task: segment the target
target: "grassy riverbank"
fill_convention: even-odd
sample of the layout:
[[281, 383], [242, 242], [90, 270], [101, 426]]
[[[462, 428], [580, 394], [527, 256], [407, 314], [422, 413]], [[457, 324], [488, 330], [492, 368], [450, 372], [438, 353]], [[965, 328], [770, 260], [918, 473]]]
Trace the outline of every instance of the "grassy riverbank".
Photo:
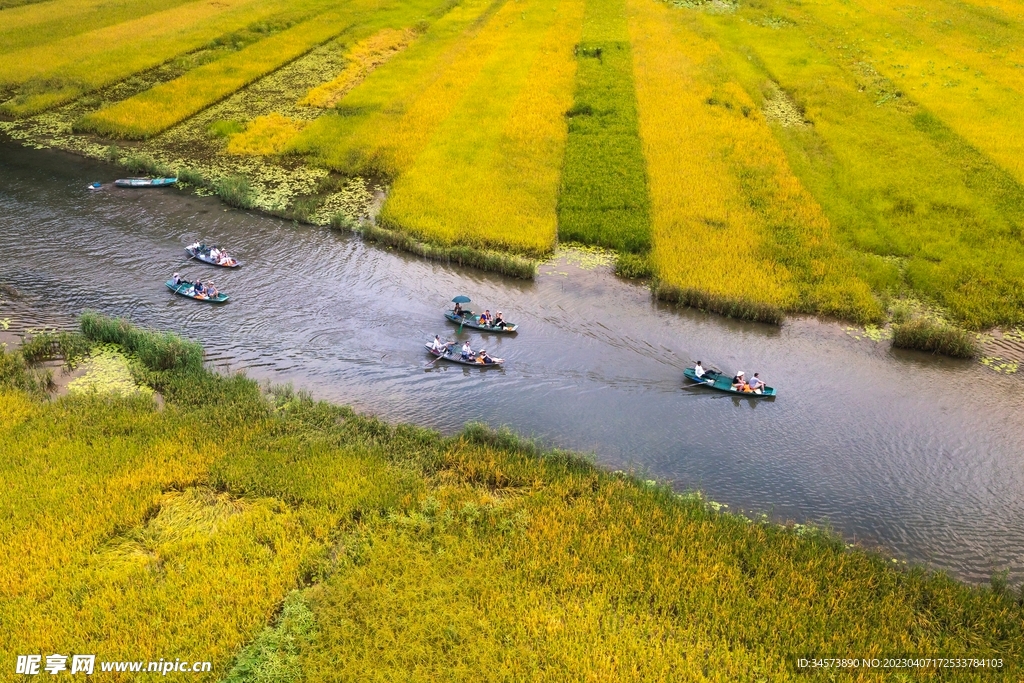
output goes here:
[[[976, 589], [919, 569], [905, 570], [826, 534], [718, 513], [698, 497], [597, 467], [571, 453], [544, 451], [504, 433], [473, 426], [450, 438], [407, 425], [391, 425], [281, 389], [267, 392], [243, 376], [220, 377], [200, 368], [195, 344], [90, 316], [82, 328], [92, 340], [120, 343], [135, 379], [159, 392], [166, 404], [158, 410], [151, 396], [79, 393], [48, 402], [27, 394], [23, 360], [9, 352], [0, 358], [0, 466], [5, 485], [0, 495], [0, 538], [8, 551], [0, 561], [1, 620], [0, 650], [9, 653], [91, 652], [101, 659], [178, 657], [214, 661], [214, 672], [196, 680], [277, 681], [320, 680], [846, 680], [841, 676], [796, 674], [791, 660], [801, 654], [872, 656], [919, 653], [1000, 657], [1016, 667], [1024, 654], [1024, 611], [1019, 594], [1001, 584]], [[70, 354], [84, 353], [84, 339], [63, 344]], [[1015, 681], [1014, 673], [985, 678]]]

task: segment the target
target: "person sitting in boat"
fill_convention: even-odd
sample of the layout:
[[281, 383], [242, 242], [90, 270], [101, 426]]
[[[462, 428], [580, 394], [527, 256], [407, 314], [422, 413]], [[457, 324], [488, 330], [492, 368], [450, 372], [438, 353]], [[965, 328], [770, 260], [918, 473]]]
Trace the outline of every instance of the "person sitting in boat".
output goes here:
[[172, 276], [171, 280], [173, 285], [176, 287], [183, 283], [179, 273], [175, 272]]
[[447, 345], [441, 342], [439, 335], [435, 335], [435, 337], [431, 345], [431, 350], [440, 355], [447, 350]]
[[750, 391], [754, 393], [761, 394], [763, 390], [766, 385], [759, 377], [759, 373], [755, 372], [752, 378], [747, 384]]
[[458, 317], [461, 317], [463, 314], [463, 310], [460, 303], [456, 303], [454, 308], [453, 310], [453, 314]]
[[694, 373], [695, 377], [699, 380], [703, 380], [704, 376], [707, 371], [703, 367], [701, 361], [698, 360], [695, 365], [694, 369]]
[[492, 323], [492, 327], [499, 328], [504, 330], [508, 324], [504, 320], [501, 311], [497, 311], [495, 315], [494, 319]]
[[467, 340], [462, 347], [461, 356], [463, 360], [470, 360], [473, 355], [473, 352], [469, 341]]
[[744, 377], [744, 373], [741, 369], [732, 380], [732, 386], [733, 390], [740, 391], [747, 391], [748, 387], [747, 383]]
[[495, 363], [494, 359], [487, 354], [485, 350], [481, 349], [478, 353], [476, 360], [477, 363], [482, 364], [493, 364]]
[[211, 282], [207, 285], [206, 290], [207, 296], [211, 298], [216, 298], [218, 295], [218, 291], [213, 282]]
[[485, 309], [485, 311], [479, 316], [478, 320], [478, 324], [482, 326], [486, 326], [491, 324], [491, 318], [490, 314], [489, 309]]
[[205, 297], [206, 292], [205, 285], [201, 281], [197, 280], [193, 285], [193, 296], [200, 298]]

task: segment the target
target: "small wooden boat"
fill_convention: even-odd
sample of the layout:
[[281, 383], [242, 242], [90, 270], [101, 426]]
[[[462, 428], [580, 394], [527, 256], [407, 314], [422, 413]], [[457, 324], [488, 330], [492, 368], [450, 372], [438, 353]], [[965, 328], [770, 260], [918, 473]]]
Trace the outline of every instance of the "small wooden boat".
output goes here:
[[191, 245], [185, 248], [186, 252], [192, 257], [197, 260], [212, 265], [229, 268], [236, 268], [244, 264], [222, 252], [221, 255], [226, 260], [214, 259], [211, 255], [211, 250], [218, 247], [208, 247], [200, 243], [198, 247]]
[[498, 358], [493, 358], [493, 363], [482, 363], [477, 361], [475, 356], [469, 360], [463, 359], [458, 351], [451, 348], [451, 345], [446, 346], [444, 351], [440, 352], [435, 351], [428, 342], [425, 346], [430, 354], [436, 358], [454, 363], [475, 367], [486, 368], [503, 366], [504, 359]]
[[471, 311], [464, 311], [461, 316], [457, 315], [452, 311], [445, 311], [445, 317], [452, 322], [473, 329], [498, 334], [512, 334], [517, 332], [518, 328], [517, 324], [506, 322], [505, 328], [478, 324], [479, 316], [473, 315]]
[[153, 187], [159, 187], [171, 185], [177, 182], [177, 177], [173, 178], [136, 178], [118, 179], [114, 181], [115, 186], [120, 187], [132, 188]]
[[215, 297], [211, 297], [203, 295], [195, 295], [194, 288], [192, 281], [182, 280], [176, 286], [173, 280], [168, 280], [165, 284], [170, 289], [177, 294], [191, 299], [213, 303], [222, 303], [228, 301], [229, 297], [225, 293], [220, 293]]
[[693, 368], [684, 368], [684, 376], [692, 381], [704, 386], [738, 396], [748, 398], [771, 398], [777, 395], [776, 389], [772, 387], [768, 386], [763, 387], [761, 393], [738, 391], [732, 387], [732, 378], [720, 373], [713, 371], [706, 371], [702, 379], [698, 379], [694, 373]]

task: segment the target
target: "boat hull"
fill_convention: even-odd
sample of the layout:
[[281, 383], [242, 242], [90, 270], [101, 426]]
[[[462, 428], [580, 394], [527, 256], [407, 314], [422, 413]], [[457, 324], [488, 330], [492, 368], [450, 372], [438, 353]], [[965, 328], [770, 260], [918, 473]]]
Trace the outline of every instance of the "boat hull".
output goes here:
[[219, 263], [212, 259], [207, 255], [197, 250], [186, 248], [187, 253], [196, 260], [211, 265], [224, 268], [237, 268], [244, 264], [236, 260], [233, 264], [227, 264]]
[[501, 367], [504, 363], [504, 359], [494, 359], [494, 363], [489, 364], [476, 362], [475, 360], [463, 360], [460, 353], [448, 347], [446, 352], [439, 353], [435, 351], [429, 343], [424, 345], [428, 352], [436, 358], [450, 362], [471, 367], [486, 368]]
[[450, 311], [446, 311], [445, 316], [450, 322], [464, 326], [473, 329], [496, 334], [515, 334], [518, 330], [518, 325], [511, 323], [506, 323], [506, 328], [495, 327], [478, 324], [475, 319], [467, 316], [459, 317]]
[[702, 379], [698, 379], [695, 374], [693, 368], [684, 368], [684, 376], [688, 379], [700, 385], [737, 396], [747, 398], [774, 398], [777, 394], [775, 387], [765, 386], [761, 393], [740, 391], [733, 388], [731, 378], [716, 372], [708, 371]]
[[210, 303], [223, 303], [229, 300], [229, 296], [220, 292], [217, 297], [202, 297], [196, 296], [190, 293], [192, 287], [192, 283], [187, 281], [183, 281], [176, 286], [172, 280], [169, 280], [164, 283], [174, 293], [184, 297], [199, 301]]
[[129, 178], [125, 179], [118, 179], [114, 181], [114, 185], [118, 187], [131, 188], [160, 187], [168, 186], [176, 183], [178, 178]]

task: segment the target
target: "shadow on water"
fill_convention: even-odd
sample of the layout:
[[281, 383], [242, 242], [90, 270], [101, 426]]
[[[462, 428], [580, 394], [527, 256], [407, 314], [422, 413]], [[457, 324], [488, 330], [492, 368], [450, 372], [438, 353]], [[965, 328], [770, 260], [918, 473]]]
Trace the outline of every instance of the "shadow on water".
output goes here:
[[[587, 270], [562, 260], [544, 268], [533, 283], [454, 267], [364, 245], [358, 238], [224, 208], [219, 201], [174, 190], [85, 190], [88, 181], [113, 179], [117, 171], [103, 164], [0, 144], [0, 282], [21, 292], [21, 299], [5, 298], [0, 318], [11, 317], [19, 326], [74, 325], [74, 316], [87, 308], [129, 317], [142, 325], [179, 332], [203, 343], [216, 365], [308, 388], [313, 394], [387, 417], [452, 432], [471, 420], [506, 426], [550, 444], [595, 453], [599, 461], [613, 468], [635, 468], [684, 488], [699, 487], [731, 508], [772, 512], [779, 519], [826, 521], [850, 537], [889, 548], [893, 555], [948, 570], [966, 580], [984, 581], [995, 571], [1009, 568], [1012, 581], [1024, 578], [1024, 433], [1022, 379], [993, 374], [972, 363], [890, 350], [887, 344], [854, 339], [840, 324], [799, 317], [780, 328], [720, 318], [652, 301], [647, 288], [615, 279], [607, 267]], [[758, 372], [781, 393], [776, 400], [749, 399], [684, 387], [681, 370], [697, 358], [731, 371]], [[462, 330], [444, 320], [440, 310], [458, 292], [470, 295], [476, 308], [500, 309], [522, 329], [515, 338]], [[486, 370], [430, 363], [422, 344], [436, 335], [481, 346], [507, 362], [503, 368]], [[211, 279], [233, 300], [218, 308], [173, 295], [162, 283], [174, 272]], [[186, 260], [184, 245], [197, 239], [229, 246], [247, 265], [234, 272]]]

